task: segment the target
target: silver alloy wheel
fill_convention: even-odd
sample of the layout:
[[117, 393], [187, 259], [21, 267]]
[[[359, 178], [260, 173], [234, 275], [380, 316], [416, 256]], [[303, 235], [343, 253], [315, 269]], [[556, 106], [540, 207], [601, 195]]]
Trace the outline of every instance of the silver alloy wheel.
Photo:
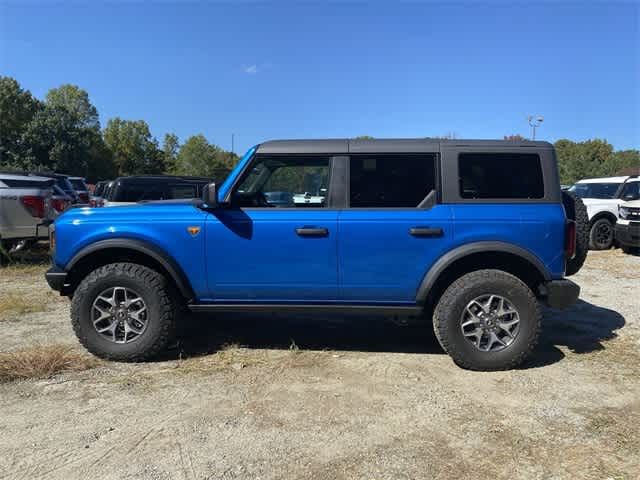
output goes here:
[[493, 294], [487, 294], [477, 297], [468, 303], [461, 316], [461, 330], [465, 338], [479, 350], [485, 352], [502, 350], [510, 345], [518, 335], [520, 319], [519, 314], [511, 302], [501, 296]]
[[97, 296], [92, 305], [91, 312], [92, 323], [97, 332], [107, 339], [115, 343], [128, 343], [137, 339], [146, 329], [148, 322], [148, 309], [142, 297], [131, 289], [123, 287], [112, 287], [105, 290]]

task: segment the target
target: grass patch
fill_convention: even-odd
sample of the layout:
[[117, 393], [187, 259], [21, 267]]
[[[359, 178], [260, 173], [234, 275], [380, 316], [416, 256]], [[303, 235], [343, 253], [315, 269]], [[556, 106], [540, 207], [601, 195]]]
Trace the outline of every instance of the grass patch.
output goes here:
[[0, 353], [0, 384], [17, 380], [49, 378], [59, 373], [87, 370], [98, 365], [99, 361], [92, 357], [74, 352], [70, 346], [55, 344], [51, 345], [39, 345], [11, 352]]
[[0, 321], [11, 320], [19, 320], [14, 316], [30, 313], [46, 311], [46, 303], [40, 302], [36, 302], [33, 298], [25, 296], [25, 295], [12, 292], [5, 292], [0, 299]]

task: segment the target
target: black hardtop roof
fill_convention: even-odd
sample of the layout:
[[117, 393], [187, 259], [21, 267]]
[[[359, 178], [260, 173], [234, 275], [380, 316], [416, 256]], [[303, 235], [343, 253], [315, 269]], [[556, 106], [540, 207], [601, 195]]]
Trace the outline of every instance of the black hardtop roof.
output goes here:
[[542, 141], [486, 140], [441, 139], [431, 138], [415, 138], [413, 139], [358, 139], [272, 140], [261, 143], [257, 147], [257, 153], [270, 154], [307, 154], [330, 153], [336, 154], [343, 153], [414, 153], [427, 152], [432, 153], [448, 147], [476, 147], [489, 149], [498, 148], [502, 149], [527, 147], [548, 149], [554, 147], [548, 142]]

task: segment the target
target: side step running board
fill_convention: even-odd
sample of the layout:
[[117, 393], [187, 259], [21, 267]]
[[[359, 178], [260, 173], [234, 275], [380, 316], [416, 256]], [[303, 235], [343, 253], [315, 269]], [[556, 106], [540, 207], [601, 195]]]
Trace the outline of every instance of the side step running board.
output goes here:
[[187, 307], [194, 312], [303, 312], [360, 313], [382, 314], [389, 315], [419, 315], [423, 311], [422, 307], [418, 306], [378, 305], [354, 305], [320, 304], [307, 305], [301, 304], [192, 304]]

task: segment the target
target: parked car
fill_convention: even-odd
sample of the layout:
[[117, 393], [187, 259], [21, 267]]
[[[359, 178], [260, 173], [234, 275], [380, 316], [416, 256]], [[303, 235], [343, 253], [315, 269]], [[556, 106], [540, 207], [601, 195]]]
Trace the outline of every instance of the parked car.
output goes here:
[[[325, 195], [318, 194], [314, 195], [308, 192], [293, 195], [293, 203], [297, 206], [319, 206], [323, 205], [326, 199]], [[326, 189], [322, 189], [325, 191], [322, 193], [326, 194]]]
[[203, 188], [211, 179], [203, 177], [156, 175], [137, 175], [139, 176], [120, 177], [110, 183], [103, 197], [103, 203], [105, 207], [122, 206], [144, 201], [157, 200], [188, 199], [200, 197]]
[[603, 250], [611, 248], [615, 239], [614, 227], [617, 220], [619, 205], [625, 201], [634, 200], [640, 198], [638, 194], [638, 183], [640, 179], [636, 176], [623, 176], [619, 177], [593, 178], [581, 180], [573, 185], [569, 190], [582, 199], [587, 209], [589, 221], [589, 248], [596, 250]]
[[3, 248], [7, 251], [35, 240], [48, 237], [48, 222], [52, 217], [50, 202], [53, 186], [56, 182], [49, 178], [11, 174], [0, 174], [0, 238]]
[[89, 200], [89, 205], [92, 207], [101, 207], [104, 205], [104, 201], [103, 196], [110, 181], [100, 181], [95, 184], [94, 192], [93, 190]]
[[89, 190], [83, 177], [79, 177], [69, 176], [68, 179], [75, 193], [78, 198], [78, 202], [84, 204], [90, 204], [90, 197]]
[[68, 195], [56, 184], [52, 185], [51, 208], [54, 218], [61, 214], [73, 205], [73, 198]]
[[[616, 241], [618, 242], [625, 253], [630, 253], [632, 249], [638, 249], [640, 246], [640, 199], [636, 199], [620, 204], [619, 209], [619, 213], [615, 228]], [[634, 182], [634, 186], [640, 187], [640, 182]]]
[[266, 192], [264, 193], [266, 200], [270, 205], [278, 207], [294, 207], [293, 195], [291, 192], [277, 191], [275, 192]]
[[[265, 142], [249, 150], [222, 185], [207, 184], [201, 200], [152, 202], [115, 209], [73, 209], [55, 221], [53, 267], [45, 274], [50, 287], [72, 297], [70, 320], [81, 343], [96, 356], [123, 361], [143, 361], [156, 355], [170, 343], [181, 308], [199, 312], [241, 311], [258, 312], [358, 312], [421, 316], [432, 322], [441, 345], [459, 366], [479, 370], [510, 369], [521, 363], [533, 352], [541, 329], [540, 301], [560, 309], [576, 302], [580, 288], [565, 277], [579, 270], [587, 252], [577, 247], [575, 211], [585, 212], [580, 200], [561, 194], [554, 147], [546, 142], [416, 140], [325, 140]], [[321, 207], [273, 208], [264, 192], [287, 191], [310, 170], [323, 172], [328, 179], [328, 198]]]
[[47, 172], [29, 172], [27, 175], [44, 177], [54, 179], [59, 188], [64, 192], [64, 194], [71, 198], [74, 204], [79, 202], [80, 200], [78, 196], [67, 175], [57, 173]]

